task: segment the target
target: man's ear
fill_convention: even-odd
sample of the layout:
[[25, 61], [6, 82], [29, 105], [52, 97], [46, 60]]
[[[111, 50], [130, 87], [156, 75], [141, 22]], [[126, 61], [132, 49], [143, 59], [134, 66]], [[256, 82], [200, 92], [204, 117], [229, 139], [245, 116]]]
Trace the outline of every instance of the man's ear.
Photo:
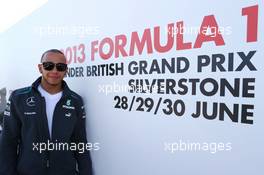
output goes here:
[[38, 64], [38, 68], [40, 73], [42, 74], [42, 64]]

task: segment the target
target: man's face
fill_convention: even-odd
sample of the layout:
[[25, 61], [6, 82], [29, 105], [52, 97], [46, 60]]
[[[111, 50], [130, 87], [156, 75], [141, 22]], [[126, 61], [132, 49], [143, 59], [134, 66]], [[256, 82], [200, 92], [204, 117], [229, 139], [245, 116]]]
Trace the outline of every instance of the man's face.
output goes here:
[[[68, 70], [62, 71], [58, 71], [56, 67], [56, 66], [51, 70], [46, 70], [43, 65], [44, 64], [38, 64], [39, 70], [42, 75], [42, 76], [47, 83], [54, 86], [60, 84], [64, 77], [67, 71]], [[42, 63], [48, 62], [55, 63], [55, 64], [62, 63], [66, 64], [66, 59], [64, 55], [59, 53], [54, 53], [50, 52], [45, 54], [42, 60]]]

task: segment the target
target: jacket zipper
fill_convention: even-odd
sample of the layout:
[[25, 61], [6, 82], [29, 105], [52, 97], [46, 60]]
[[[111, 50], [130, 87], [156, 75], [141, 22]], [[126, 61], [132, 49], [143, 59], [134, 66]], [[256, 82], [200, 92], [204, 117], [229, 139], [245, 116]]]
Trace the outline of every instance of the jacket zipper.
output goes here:
[[[45, 116], [47, 120], [46, 107], [46, 105], [45, 98], [41, 96], [42, 109], [41, 107], [42, 111], [41, 111], [43, 115], [44, 116]], [[50, 166], [49, 156], [49, 152], [50, 151], [46, 150], [46, 156], [47, 154], [46, 161], [46, 167], [49, 168]], [[49, 138], [51, 138], [51, 133], [49, 133]]]
[[49, 168], [50, 164], [49, 163], [49, 159], [47, 159], [47, 168]]

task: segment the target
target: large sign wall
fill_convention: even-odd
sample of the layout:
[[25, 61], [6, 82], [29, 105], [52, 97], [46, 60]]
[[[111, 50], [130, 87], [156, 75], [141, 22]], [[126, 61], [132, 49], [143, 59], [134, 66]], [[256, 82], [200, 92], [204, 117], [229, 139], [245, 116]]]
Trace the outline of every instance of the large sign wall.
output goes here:
[[0, 75], [1, 111], [11, 90], [30, 85], [39, 75], [37, 68], [42, 53], [46, 50], [56, 48], [64, 52], [67, 57], [69, 69], [65, 79], [71, 88], [83, 96], [87, 114], [87, 128], [88, 138], [91, 143], [91, 154], [96, 175], [163, 175], [186, 174], [262, 174], [264, 171], [261, 158], [264, 154], [263, 148], [264, 144], [262, 137], [264, 129], [263, 108], [264, 68], [263, 1], [211, 1], [207, 0], [195, 1], [188, 0], [184, 1], [82, 1], [50, 1], [4, 33], [0, 34], [0, 60], [1, 64]]

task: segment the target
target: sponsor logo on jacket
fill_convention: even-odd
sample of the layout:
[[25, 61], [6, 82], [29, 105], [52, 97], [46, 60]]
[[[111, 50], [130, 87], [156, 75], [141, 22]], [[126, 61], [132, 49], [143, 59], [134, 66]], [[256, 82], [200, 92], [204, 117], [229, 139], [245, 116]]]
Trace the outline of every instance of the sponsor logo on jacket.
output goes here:
[[63, 108], [69, 109], [73, 109], [74, 111], [75, 107], [73, 106], [71, 106], [71, 99], [67, 99], [66, 104], [62, 105]]

